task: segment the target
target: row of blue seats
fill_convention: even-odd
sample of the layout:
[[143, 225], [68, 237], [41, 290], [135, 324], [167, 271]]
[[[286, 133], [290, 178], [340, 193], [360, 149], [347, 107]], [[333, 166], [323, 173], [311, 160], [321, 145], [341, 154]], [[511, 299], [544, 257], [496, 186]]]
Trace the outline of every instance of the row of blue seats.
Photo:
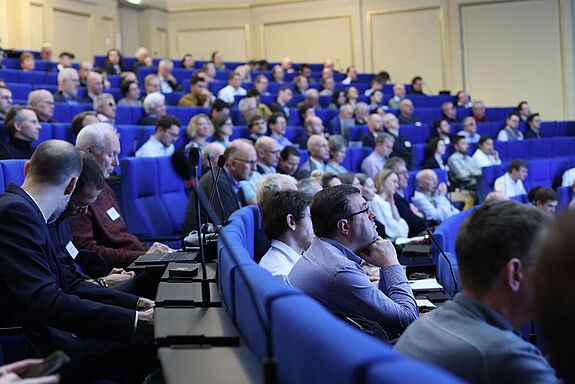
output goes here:
[[[48, 72], [36, 70], [32, 71], [26, 71], [10, 69], [0, 70], [0, 79], [4, 80], [7, 83], [15, 83], [37, 85], [58, 85], [57, 79], [58, 75], [58, 72]], [[107, 78], [111, 85], [111, 87], [119, 88], [120, 86], [121, 76], [117, 75], [108, 75]]]
[[[233, 320], [252, 351], [260, 360], [275, 361], [277, 365], [277, 382], [306, 384], [319, 382], [342, 383], [400, 383], [425, 381], [430, 383], [439, 382], [446, 383], [459, 381], [449, 374], [423, 363], [408, 359], [390, 349], [386, 344], [361, 332], [337, 318], [316, 302], [298, 290], [286, 285], [255, 264], [253, 260], [254, 232], [261, 227], [258, 207], [252, 206], [235, 211], [218, 242], [219, 268], [219, 279], [224, 301]], [[317, 346], [322, 346], [319, 354]], [[353, 354], [349, 351], [353, 345]]]

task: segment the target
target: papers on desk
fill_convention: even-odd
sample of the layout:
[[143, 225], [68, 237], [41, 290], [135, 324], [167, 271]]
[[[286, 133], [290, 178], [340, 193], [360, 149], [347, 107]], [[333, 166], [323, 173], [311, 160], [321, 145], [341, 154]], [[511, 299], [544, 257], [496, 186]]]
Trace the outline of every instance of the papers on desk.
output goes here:
[[436, 308], [436, 306], [430, 301], [426, 299], [416, 299], [417, 306], [420, 308], [424, 307], [431, 308]]
[[420, 242], [424, 240], [425, 238], [425, 236], [416, 236], [418, 237], [406, 238], [396, 238], [395, 243], [395, 244], [400, 245], [409, 243], [414, 242]]
[[443, 288], [436, 280], [435, 278], [427, 278], [429, 279], [413, 280], [409, 280], [409, 283], [413, 291], [433, 291], [442, 290]]

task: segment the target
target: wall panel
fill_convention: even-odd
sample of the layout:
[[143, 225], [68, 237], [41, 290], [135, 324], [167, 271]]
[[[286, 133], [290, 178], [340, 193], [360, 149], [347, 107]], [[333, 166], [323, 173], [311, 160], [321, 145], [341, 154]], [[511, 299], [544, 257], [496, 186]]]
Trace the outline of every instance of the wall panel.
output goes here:
[[199, 60], [209, 60], [213, 51], [217, 49], [223, 53], [225, 60], [232, 61], [241, 61], [249, 59], [249, 30], [247, 25], [238, 25], [234, 26], [230, 26], [182, 29], [176, 31], [176, 57], [180, 58], [186, 53], [193, 53], [195, 58]]
[[30, 26], [35, 26], [32, 28], [30, 28], [30, 43], [32, 47], [40, 47], [42, 43], [46, 42], [46, 27], [44, 22], [45, 18], [45, 12], [44, 5], [40, 3], [30, 2], [29, 14]]
[[562, 38], [559, 27], [558, 0], [535, 0], [533, 1], [514, 1], [491, 3], [477, 3], [460, 6], [462, 27], [464, 80], [467, 90], [476, 98], [484, 99], [488, 105], [515, 105], [522, 100], [529, 100], [532, 111], [541, 112], [543, 120], [562, 119], [564, 110], [562, 54], [561, 45]]
[[93, 59], [92, 34], [92, 20], [89, 13], [84, 13], [62, 8], [53, 8], [53, 28], [54, 38], [53, 40], [54, 56], [57, 57], [58, 53], [65, 50], [74, 52], [77, 61]]
[[368, 41], [369, 53], [371, 60], [371, 70], [375, 72], [385, 70], [391, 74], [393, 81], [409, 83], [412, 77], [416, 75], [422, 76], [426, 85], [424, 90], [431, 93], [435, 93], [447, 87], [446, 68], [445, 36], [443, 22], [443, 8], [439, 6], [417, 8], [395, 9], [368, 12]]

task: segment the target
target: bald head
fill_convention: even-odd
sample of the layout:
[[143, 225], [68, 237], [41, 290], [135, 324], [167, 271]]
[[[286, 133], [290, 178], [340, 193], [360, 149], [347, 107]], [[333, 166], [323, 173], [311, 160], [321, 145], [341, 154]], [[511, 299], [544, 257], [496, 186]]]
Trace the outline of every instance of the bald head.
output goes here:
[[413, 113], [414, 105], [413, 107], [413, 102], [409, 99], [405, 98], [407, 99], [404, 99], [400, 102], [399, 107], [400, 114], [406, 117], [411, 117]]
[[310, 157], [320, 161], [328, 160], [329, 156], [329, 149], [328, 142], [323, 136], [319, 135], [312, 135], [308, 140], [307, 144]]
[[424, 192], [433, 193], [436, 191], [437, 185], [437, 176], [435, 172], [431, 170], [428, 169], [420, 171], [416, 176], [416, 179], [418, 184], [418, 188]]
[[255, 144], [255, 148], [257, 153], [258, 162], [259, 162], [269, 167], [274, 167], [278, 164], [280, 156], [280, 152], [277, 141], [267, 136], [262, 136], [257, 140]]
[[71, 179], [79, 176], [82, 169], [82, 161], [78, 150], [71, 144], [67, 142], [59, 140], [47, 140], [40, 144], [35, 150], [29, 163], [26, 175], [26, 180], [37, 185], [56, 186], [63, 186], [68, 185]]
[[44, 121], [45, 122], [51, 120], [54, 112], [54, 98], [51, 92], [43, 89], [33, 91], [28, 94], [28, 105], [33, 109], [40, 121]]
[[396, 83], [393, 88], [394, 96], [400, 97], [401, 98], [405, 97], [406, 92], [405, 87], [403, 83]]
[[236, 139], [231, 142], [225, 150], [224, 155], [227, 159], [226, 163], [226, 167], [230, 173], [237, 181], [246, 180], [250, 178], [256, 168], [257, 157], [255, 149], [251, 142], [245, 139]]
[[208, 162], [209, 164], [208, 156], [211, 160], [212, 168], [216, 168], [219, 157], [224, 154], [226, 148], [219, 143], [213, 142], [208, 144], [202, 149], [201, 154], [201, 160], [204, 167], [208, 166], [209, 168]]

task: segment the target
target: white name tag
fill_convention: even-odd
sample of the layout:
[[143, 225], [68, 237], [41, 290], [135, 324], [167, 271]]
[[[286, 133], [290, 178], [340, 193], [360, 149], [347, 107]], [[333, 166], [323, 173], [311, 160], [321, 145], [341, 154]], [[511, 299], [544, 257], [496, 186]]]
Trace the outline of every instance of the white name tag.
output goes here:
[[67, 245], [66, 244], [66, 249], [71, 257], [74, 259], [78, 254], [79, 252], [72, 242], [73, 241], [69, 241]]
[[111, 220], [113, 221], [117, 220], [120, 216], [120, 215], [114, 207], [111, 207], [108, 211], [107, 209], [107, 213]]

